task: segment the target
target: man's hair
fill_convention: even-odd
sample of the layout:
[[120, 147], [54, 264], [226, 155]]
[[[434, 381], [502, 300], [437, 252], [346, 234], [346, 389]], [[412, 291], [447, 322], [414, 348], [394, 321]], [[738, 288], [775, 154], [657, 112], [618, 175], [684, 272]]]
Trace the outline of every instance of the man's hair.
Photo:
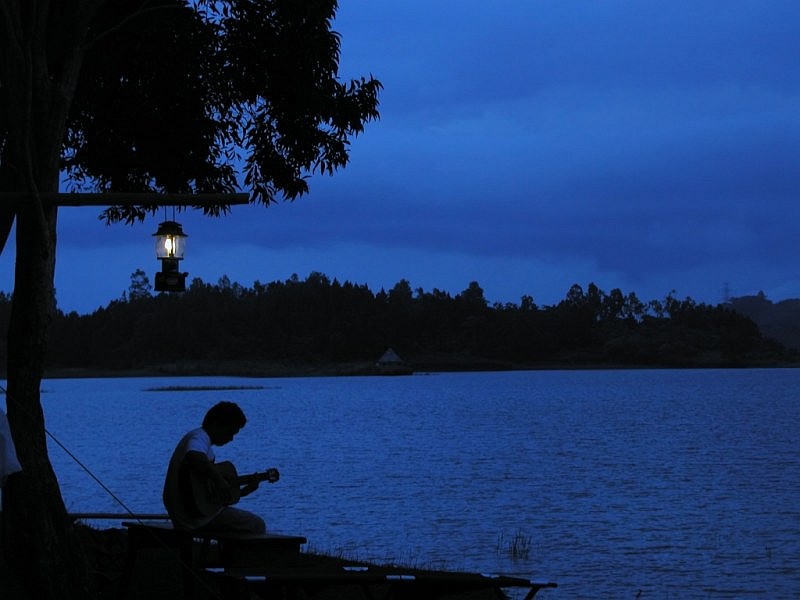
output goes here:
[[201, 425], [205, 428], [212, 423], [237, 426], [240, 430], [246, 423], [246, 418], [242, 410], [237, 404], [227, 401], [221, 401], [208, 410]]

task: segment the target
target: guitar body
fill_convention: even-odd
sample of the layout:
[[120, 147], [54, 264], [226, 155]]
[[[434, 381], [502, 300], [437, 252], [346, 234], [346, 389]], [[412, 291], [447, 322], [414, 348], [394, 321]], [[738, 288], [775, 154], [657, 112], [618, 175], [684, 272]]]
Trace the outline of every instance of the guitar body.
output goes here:
[[214, 465], [217, 470], [230, 485], [230, 494], [222, 493], [211, 480], [200, 477], [195, 474], [191, 474], [191, 491], [194, 507], [201, 516], [209, 516], [218, 512], [220, 508], [237, 503], [241, 497], [241, 486], [250, 483], [265, 481], [273, 483], [279, 479], [279, 472], [275, 469], [270, 469], [266, 471], [243, 476], [238, 474], [235, 466], [228, 460]]

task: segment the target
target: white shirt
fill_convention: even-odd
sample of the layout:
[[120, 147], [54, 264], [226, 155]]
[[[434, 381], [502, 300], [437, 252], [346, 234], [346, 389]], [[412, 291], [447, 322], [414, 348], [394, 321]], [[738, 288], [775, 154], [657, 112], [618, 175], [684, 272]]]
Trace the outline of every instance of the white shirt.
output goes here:
[[14, 444], [11, 435], [9, 424], [5, 412], [0, 409], [0, 488], [3, 487], [8, 476], [22, 470], [18, 460]]
[[176, 527], [193, 529], [204, 525], [213, 519], [216, 515], [201, 516], [194, 514], [190, 508], [185, 505], [182, 488], [185, 484], [185, 478], [181, 476], [181, 469], [186, 454], [190, 451], [196, 451], [205, 454], [212, 463], [215, 457], [209, 435], [204, 429], [199, 428], [186, 433], [176, 447], [170, 460], [167, 472], [162, 496], [164, 505], [173, 523]]

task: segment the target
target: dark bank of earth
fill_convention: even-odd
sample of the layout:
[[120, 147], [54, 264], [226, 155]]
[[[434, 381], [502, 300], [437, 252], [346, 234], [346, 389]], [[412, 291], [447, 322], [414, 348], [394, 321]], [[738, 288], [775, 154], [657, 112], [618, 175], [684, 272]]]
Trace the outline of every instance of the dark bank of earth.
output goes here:
[[525, 369], [531, 366], [514, 364], [509, 362], [445, 355], [421, 357], [391, 365], [379, 365], [373, 361], [307, 361], [227, 360], [181, 360], [128, 369], [78, 368], [50, 368], [46, 370], [45, 378], [136, 377], [228, 376], [235, 377], [316, 377], [339, 376], [406, 375], [415, 373], [459, 371], [493, 371]]
[[[180, 565], [176, 551], [164, 549], [140, 553], [128, 596], [128, 600], [182, 600], [183, 594]], [[122, 573], [127, 547], [125, 530], [116, 529], [96, 529], [84, 526], [78, 526], [89, 550], [98, 590], [98, 600], [115, 599], [119, 591], [118, 581]], [[197, 600], [249, 600], [253, 598], [242, 588], [211, 578], [198, 582]], [[0, 548], [0, 598], [11, 600], [34, 600], [6, 561]], [[344, 558], [313, 554], [302, 554], [299, 558], [303, 566], [325, 569], [338, 569], [366, 564]], [[363, 590], [354, 586], [341, 586], [319, 590], [311, 596], [301, 592], [299, 597], [323, 600], [365, 598]], [[493, 589], [466, 592], [462, 591], [438, 597], [444, 600], [487, 600], [498, 597]], [[392, 572], [392, 565], [383, 566], [370, 564], [370, 570]], [[424, 569], [401, 568], [404, 572], [427, 573]], [[375, 590], [380, 598], [384, 590]]]

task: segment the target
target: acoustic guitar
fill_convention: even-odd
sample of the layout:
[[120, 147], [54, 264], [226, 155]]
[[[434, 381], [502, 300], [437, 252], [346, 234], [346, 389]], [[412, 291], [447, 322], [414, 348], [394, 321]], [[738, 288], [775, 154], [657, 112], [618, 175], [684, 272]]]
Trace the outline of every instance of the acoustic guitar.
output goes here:
[[223, 477], [231, 485], [230, 494], [221, 493], [212, 480], [191, 474], [191, 493], [194, 506], [200, 515], [207, 516], [214, 514], [224, 506], [237, 503], [241, 497], [241, 486], [258, 482], [267, 481], [271, 483], [277, 482], [280, 476], [277, 469], [271, 468], [265, 471], [240, 476], [232, 462], [226, 461], [213, 465]]

